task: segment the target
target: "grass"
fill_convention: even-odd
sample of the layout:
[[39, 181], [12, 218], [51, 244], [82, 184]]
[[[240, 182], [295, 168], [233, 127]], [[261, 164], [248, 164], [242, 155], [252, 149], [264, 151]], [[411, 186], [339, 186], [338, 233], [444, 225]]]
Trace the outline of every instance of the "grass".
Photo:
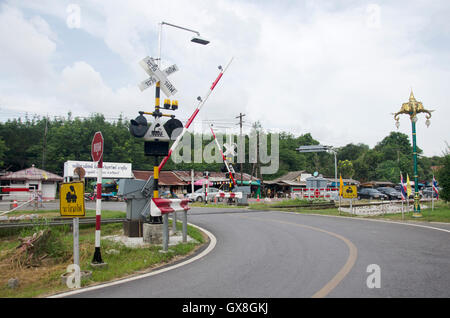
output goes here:
[[[48, 255], [39, 266], [31, 267], [18, 267], [14, 262], [16, 248], [19, 244], [18, 237], [30, 236], [38, 230], [48, 228], [44, 226], [23, 229], [13, 235], [6, 236], [0, 239], [0, 270], [2, 274], [0, 278], [0, 297], [39, 297], [68, 290], [68, 287], [61, 283], [61, 275], [66, 272], [66, 267], [72, 263], [73, 251], [73, 241], [72, 232], [69, 226], [51, 227], [50, 237], [40, 250], [38, 255]], [[105, 239], [101, 241], [102, 260], [108, 264], [105, 268], [94, 268], [90, 265], [94, 252], [94, 240], [95, 226], [80, 228], [79, 240], [80, 244], [80, 258], [81, 270], [92, 270], [92, 278], [82, 281], [82, 286], [86, 286], [116, 279], [152, 269], [176, 260], [193, 252], [205, 241], [202, 232], [188, 225], [188, 235], [198, 242], [181, 243], [169, 248], [168, 253], [160, 253], [161, 246], [152, 246], [145, 248], [130, 248], [120, 243]], [[122, 224], [104, 224], [102, 228], [102, 236], [122, 233]], [[15, 289], [8, 289], [7, 284], [8, 279], [14, 277], [19, 279], [19, 287]], [[182, 224], [177, 222], [177, 229], [181, 230]], [[118, 254], [109, 253], [113, 250], [117, 250]]]
[[[436, 201], [435, 202], [434, 210], [431, 209], [431, 202], [427, 202], [426, 204], [422, 203], [421, 202], [421, 206], [425, 205], [429, 208], [421, 209], [421, 212], [423, 217], [419, 218], [413, 217], [413, 212], [404, 213], [404, 220], [407, 221], [437, 222], [450, 223], [450, 202]], [[377, 216], [370, 216], [370, 218], [386, 219], [393, 220], [402, 220], [402, 213], [397, 213], [395, 214], [385, 214]]]
[[[327, 215], [344, 216], [366, 218], [397, 220], [402, 220], [402, 213], [388, 214], [382, 214], [375, 216], [358, 216], [344, 212], [339, 212], [337, 208], [327, 209], [308, 209], [307, 207], [293, 208], [274, 208], [273, 205], [283, 206], [296, 205], [303, 205], [308, 201], [296, 199], [297, 200], [287, 200], [274, 203], [264, 203], [266, 202], [253, 203], [249, 205], [249, 209], [262, 210], [274, 210], [285, 211], [309, 214], [318, 214]], [[421, 203], [422, 206], [425, 205], [429, 208], [422, 209], [423, 218], [414, 218], [412, 212], [408, 213], [404, 213], [404, 220], [407, 221], [443, 222], [450, 223], [450, 202], [436, 201], [434, 210], [431, 209], [431, 202]], [[360, 204], [367, 201], [359, 202]], [[324, 203], [319, 201], [316, 203]], [[357, 206], [357, 202], [353, 205]]]

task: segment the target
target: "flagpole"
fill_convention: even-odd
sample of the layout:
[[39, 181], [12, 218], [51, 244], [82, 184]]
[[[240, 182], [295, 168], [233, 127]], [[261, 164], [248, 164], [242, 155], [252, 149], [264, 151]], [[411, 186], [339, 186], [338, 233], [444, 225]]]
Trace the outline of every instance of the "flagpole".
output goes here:
[[432, 211], [434, 211], [434, 194], [432, 191]]
[[401, 209], [402, 213], [402, 222], [404, 219], [404, 210], [403, 199], [402, 201], [402, 205]]
[[407, 194], [407, 211], [408, 215], [410, 211], [409, 204], [409, 197]]
[[[433, 174], [432, 187], [432, 192], [431, 190], [432, 198], [432, 211], [434, 211], [434, 181], [435, 179]], [[430, 212], [428, 209], [428, 221], [430, 221]]]
[[339, 187], [339, 216], [341, 213], [341, 197], [343, 189], [343, 182], [342, 177], [340, 174]]
[[341, 197], [339, 193], [339, 210], [338, 208], [339, 212], [339, 216], [341, 213]]

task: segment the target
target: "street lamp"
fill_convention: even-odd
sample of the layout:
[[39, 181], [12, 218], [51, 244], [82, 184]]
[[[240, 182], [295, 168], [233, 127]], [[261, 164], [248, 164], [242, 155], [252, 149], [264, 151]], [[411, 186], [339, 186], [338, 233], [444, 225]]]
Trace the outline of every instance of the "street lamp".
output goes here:
[[320, 145], [310, 145], [308, 146], [301, 146], [298, 148], [296, 148], [297, 151], [305, 153], [306, 152], [320, 152], [329, 151], [333, 153], [334, 154], [335, 164], [335, 187], [337, 187], [337, 165], [336, 152], [333, 148], [332, 146]]
[[[204, 45], [208, 44], [210, 42], [199, 35], [201, 34], [197, 31], [176, 25], [162, 21], [162, 22], [158, 24], [160, 25], [159, 29], [158, 40], [158, 66], [161, 67], [161, 50], [162, 30], [162, 26], [165, 25], [191, 32], [196, 34], [196, 36], [192, 37], [191, 42], [192, 42]], [[158, 113], [160, 106], [160, 82], [158, 81], [155, 86], [155, 97], [156, 103], [155, 108]]]
[[434, 110], [426, 110], [423, 106], [422, 102], [418, 102], [415, 98], [411, 89], [411, 91], [408, 103], [403, 103], [399, 112], [393, 114], [396, 121], [395, 126], [396, 124], [397, 130], [400, 126], [399, 117], [400, 114], [405, 114], [409, 115], [412, 125], [413, 154], [414, 162], [414, 181], [415, 185], [414, 204], [414, 210], [413, 217], [422, 217], [420, 206], [420, 200], [418, 186], [418, 180], [417, 157], [416, 134], [416, 123], [418, 119], [417, 116], [418, 113], [426, 113], [426, 124], [428, 128], [430, 124], [431, 112]]
[[202, 45], [206, 45], [211, 42], [210, 41], [205, 39], [206, 38], [201, 37], [199, 32], [194, 30], [183, 27], [169, 23], [163, 21], [163, 22], [160, 23], [159, 34], [158, 40], [159, 66], [161, 66], [160, 61], [161, 63], [161, 45], [162, 31], [162, 27], [163, 25], [167, 25], [176, 28], [191, 32], [196, 34], [197, 35], [191, 38], [191, 42], [197, 43]]

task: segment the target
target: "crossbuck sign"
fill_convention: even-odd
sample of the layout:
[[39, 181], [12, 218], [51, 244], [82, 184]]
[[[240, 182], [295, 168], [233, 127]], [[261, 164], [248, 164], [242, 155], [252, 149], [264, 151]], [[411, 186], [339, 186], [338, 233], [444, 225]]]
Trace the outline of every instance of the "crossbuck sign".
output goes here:
[[147, 56], [139, 63], [144, 70], [150, 75], [150, 78], [140, 83], [139, 86], [140, 90], [142, 91], [151, 86], [160, 80], [160, 86], [164, 93], [168, 97], [177, 93], [177, 91], [173, 84], [166, 77], [179, 70], [175, 64], [167, 68], [162, 71], [159, 69], [157, 64], [153, 58]]

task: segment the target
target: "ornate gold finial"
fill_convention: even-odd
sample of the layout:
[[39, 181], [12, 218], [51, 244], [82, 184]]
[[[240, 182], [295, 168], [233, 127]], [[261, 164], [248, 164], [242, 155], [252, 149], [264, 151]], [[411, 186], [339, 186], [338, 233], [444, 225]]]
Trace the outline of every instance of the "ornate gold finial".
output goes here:
[[[426, 113], [427, 125], [429, 125], [429, 120], [431, 117], [431, 112], [434, 110], [426, 110], [423, 106], [422, 102], [417, 101], [414, 96], [413, 92], [411, 87], [411, 94], [410, 92], [409, 102], [405, 103], [402, 104], [400, 111], [394, 114], [394, 118], [399, 124], [399, 120], [398, 115], [403, 114], [408, 114], [412, 120], [416, 121], [417, 120], [416, 115], [418, 113]], [[398, 128], [399, 125], [396, 124]]]
[[409, 98], [409, 102], [416, 102], [416, 100], [413, 93], [412, 89], [411, 87], [410, 97]]

